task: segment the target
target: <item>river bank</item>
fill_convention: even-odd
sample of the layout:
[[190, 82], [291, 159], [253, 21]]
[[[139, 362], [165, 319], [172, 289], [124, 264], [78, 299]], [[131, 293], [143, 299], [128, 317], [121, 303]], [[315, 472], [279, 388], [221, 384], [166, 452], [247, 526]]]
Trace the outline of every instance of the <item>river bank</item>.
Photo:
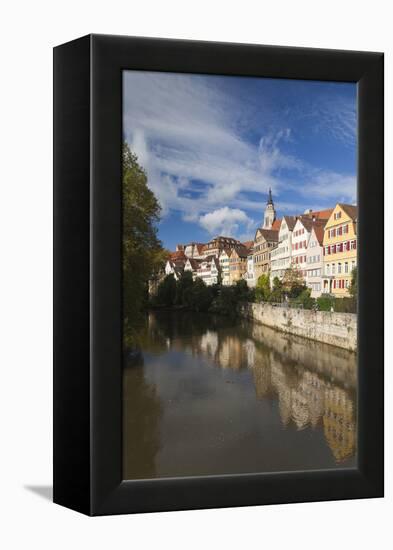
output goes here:
[[274, 306], [266, 303], [257, 303], [243, 302], [238, 305], [238, 312], [241, 317], [252, 320], [256, 322], [285, 333], [292, 334], [345, 349], [354, 352], [357, 350], [357, 314], [307, 310], [295, 308]]

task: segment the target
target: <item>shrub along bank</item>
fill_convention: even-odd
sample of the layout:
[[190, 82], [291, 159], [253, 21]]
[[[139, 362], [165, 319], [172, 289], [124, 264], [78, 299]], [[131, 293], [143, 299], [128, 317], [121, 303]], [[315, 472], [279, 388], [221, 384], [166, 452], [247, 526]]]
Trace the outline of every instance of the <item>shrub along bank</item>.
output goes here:
[[231, 286], [214, 285], [208, 287], [200, 277], [193, 280], [192, 272], [185, 272], [177, 282], [172, 274], [165, 277], [158, 287], [157, 295], [150, 300], [150, 305], [154, 307], [180, 307], [189, 309], [193, 311], [218, 313], [231, 317], [236, 317], [237, 306], [239, 302], [253, 302], [284, 303], [290, 307], [296, 307], [311, 310], [328, 311], [348, 313], [356, 313], [357, 309], [356, 296], [357, 291], [356, 270], [353, 271], [349, 297], [339, 298], [326, 294], [316, 299], [311, 297], [311, 291], [306, 286], [298, 271], [293, 269], [287, 269], [282, 280], [275, 278], [271, 287], [268, 274], [260, 276], [254, 290], [248, 287], [246, 281], [242, 280]]

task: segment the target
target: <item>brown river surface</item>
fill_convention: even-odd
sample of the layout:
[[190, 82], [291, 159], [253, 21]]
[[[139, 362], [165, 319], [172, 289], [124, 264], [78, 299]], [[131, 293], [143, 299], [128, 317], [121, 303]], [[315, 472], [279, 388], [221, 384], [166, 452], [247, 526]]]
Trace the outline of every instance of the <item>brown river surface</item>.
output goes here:
[[125, 479], [273, 472], [315, 469], [347, 468], [356, 466], [356, 355], [339, 348], [289, 335], [246, 321], [231, 321], [222, 317], [188, 312], [150, 312], [141, 339], [143, 352], [126, 360], [123, 378], [123, 467]]

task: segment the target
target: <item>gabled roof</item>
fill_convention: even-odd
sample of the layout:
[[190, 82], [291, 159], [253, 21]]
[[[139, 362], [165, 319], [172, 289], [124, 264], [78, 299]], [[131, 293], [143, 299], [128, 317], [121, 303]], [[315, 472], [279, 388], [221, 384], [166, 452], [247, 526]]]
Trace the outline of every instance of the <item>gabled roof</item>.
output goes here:
[[205, 245], [202, 243], [198, 243], [195, 245], [197, 250], [199, 254], [201, 254], [203, 250]]
[[245, 248], [249, 249], [253, 247], [254, 241], [248, 241], [241, 243]]
[[262, 228], [261, 233], [264, 237], [266, 241], [271, 241], [275, 242], [279, 240], [279, 232], [278, 230], [268, 229], [263, 229]]
[[245, 258], [247, 257], [249, 253], [249, 249], [248, 249], [243, 246], [239, 246], [232, 251], [232, 255], [236, 254], [241, 258]]
[[308, 215], [302, 215], [298, 217], [298, 219], [309, 233], [315, 225], [316, 228], [317, 226], [322, 228], [326, 225], [327, 221], [327, 219], [320, 219], [312, 220], [314, 219], [308, 217]]
[[199, 260], [192, 258], [188, 258], [188, 260], [187, 260], [190, 264], [193, 270], [199, 269], [198, 268], [200, 264], [200, 260]]
[[358, 210], [357, 206], [339, 203], [338, 204], [352, 220], [357, 220], [358, 214]]
[[271, 229], [272, 230], [278, 231], [280, 229], [281, 223], [282, 220], [280, 219], [275, 219], [273, 223]]
[[287, 225], [289, 230], [292, 231], [296, 223], [297, 219], [297, 217], [295, 216], [284, 216], [283, 219], [285, 219]]
[[322, 247], [324, 235], [324, 226], [321, 224], [316, 225], [314, 224], [312, 228], [312, 229], [314, 232], [318, 242]]

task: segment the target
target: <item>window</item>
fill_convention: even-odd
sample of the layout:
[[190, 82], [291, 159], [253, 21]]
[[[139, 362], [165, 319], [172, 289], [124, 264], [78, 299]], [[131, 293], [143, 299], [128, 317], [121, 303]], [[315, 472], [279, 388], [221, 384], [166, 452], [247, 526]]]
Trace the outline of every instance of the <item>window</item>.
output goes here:
[[346, 263], [343, 265], [345, 265], [344, 269], [345, 273], [348, 273], [348, 262], [344, 262]]
[[332, 264], [332, 274], [335, 274], [336, 270], [335, 269], [335, 264]]
[[341, 266], [342, 268], [341, 263], [338, 263], [338, 264], [337, 268], [338, 266], [337, 272], [340, 273], [341, 273]]
[[326, 266], [326, 274], [329, 275], [330, 273], [330, 266], [328, 263]]

